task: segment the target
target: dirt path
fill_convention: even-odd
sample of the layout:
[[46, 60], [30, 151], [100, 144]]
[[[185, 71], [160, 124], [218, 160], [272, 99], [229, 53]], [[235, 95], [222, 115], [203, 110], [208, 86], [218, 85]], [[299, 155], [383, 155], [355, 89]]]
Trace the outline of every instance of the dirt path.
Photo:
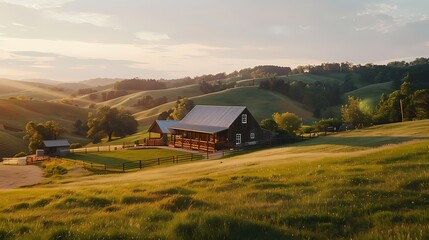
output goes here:
[[28, 166], [10, 166], [0, 165], [0, 189], [11, 189], [23, 186], [26, 186], [36, 184], [43, 180], [43, 172], [39, 167], [30, 165]]

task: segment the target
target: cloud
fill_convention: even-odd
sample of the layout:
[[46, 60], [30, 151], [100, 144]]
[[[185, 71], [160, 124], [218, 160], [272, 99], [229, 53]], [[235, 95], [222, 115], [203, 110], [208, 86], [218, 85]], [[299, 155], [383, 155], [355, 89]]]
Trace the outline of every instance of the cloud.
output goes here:
[[12, 25], [20, 27], [27, 27], [25, 25], [20, 23], [14, 22], [13, 21]]
[[58, 8], [63, 6], [66, 3], [72, 2], [74, 0], [0, 0], [0, 2], [2, 2], [10, 4], [22, 6], [27, 8], [38, 9]]
[[380, 4], [373, 4], [367, 5], [366, 9], [362, 12], [358, 12], [357, 15], [359, 16], [372, 15], [372, 16], [380, 14], [385, 14], [389, 15], [390, 14], [398, 9], [398, 6], [396, 5], [391, 5], [382, 3]]
[[103, 14], [86, 12], [63, 12], [49, 11], [45, 11], [44, 14], [47, 17], [56, 20], [79, 24], [86, 23], [101, 27], [111, 27], [112, 25], [110, 21], [111, 16]]
[[358, 26], [353, 28], [357, 31], [373, 31], [381, 33], [389, 33], [394, 31], [410, 23], [412, 23], [426, 20], [428, 18], [425, 14], [412, 13], [408, 12], [401, 8], [396, 5], [391, 5], [383, 3], [377, 4], [367, 4], [364, 11], [359, 11], [356, 15], [361, 21], [368, 22], [363, 26]]
[[166, 34], [164, 33], [151, 32], [138, 32], [137, 34], [136, 32], [136, 37], [142, 40], [149, 41], [156, 41], [167, 40], [171, 38]]

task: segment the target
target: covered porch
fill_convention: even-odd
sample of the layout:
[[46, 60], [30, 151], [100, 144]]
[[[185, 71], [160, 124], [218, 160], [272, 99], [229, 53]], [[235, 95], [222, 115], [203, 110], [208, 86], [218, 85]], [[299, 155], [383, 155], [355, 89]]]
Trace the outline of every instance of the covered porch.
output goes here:
[[173, 147], [200, 151], [213, 152], [220, 149], [226, 148], [228, 147], [227, 140], [227, 131], [219, 132], [201, 132], [186, 130], [179, 130], [175, 129], [175, 134], [172, 135], [172, 139], [168, 142], [168, 146]]
[[145, 145], [150, 146], [167, 146], [169, 141], [173, 139], [173, 131], [170, 130], [169, 127], [176, 125], [178, 121], [170, 121], [156, 120], [149, 128], [148, 130], [149, 136], [145, 141]]

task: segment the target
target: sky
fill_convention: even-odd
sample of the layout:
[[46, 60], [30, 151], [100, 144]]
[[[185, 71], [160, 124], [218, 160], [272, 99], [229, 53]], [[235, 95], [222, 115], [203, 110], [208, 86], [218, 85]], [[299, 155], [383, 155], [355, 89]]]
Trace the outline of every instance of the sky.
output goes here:
[[52, 0], [0, 0], [0, 78], [19, 79], [50, 79], [60, 81], [74, 81], [100, 77], [113, 78], [162, 78], [167, 79], [238, 70], [259, 65], [274, 65], [295, 67], [301, 65], [348, 61], [356, 64], [375, 63], [385, 63], [396, 60], [412, 60], [417, 57], [429, 57], [429, 0], [400, 0], [378, 1], [356, 0], [193, 0]]

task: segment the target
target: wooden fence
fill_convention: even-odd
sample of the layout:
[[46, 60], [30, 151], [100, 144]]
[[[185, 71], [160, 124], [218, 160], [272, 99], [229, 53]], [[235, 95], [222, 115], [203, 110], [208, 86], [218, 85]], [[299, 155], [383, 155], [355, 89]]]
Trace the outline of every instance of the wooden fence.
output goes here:
[[198, 160], [204, 159], [200, 154], [189, 153], [191, 154], [183, 154], [166, 157], [142, 160], [123, 162], [119, 164], [101, 163], [97, 163], [82, 161], [83, 166], [88, 169], [92, 170], [96, 172], [106, 173], [113, 172], [125, 172], [134, 170], [138, 170], [149, 167], [153, 166], [164, 165], [170, 165]]

